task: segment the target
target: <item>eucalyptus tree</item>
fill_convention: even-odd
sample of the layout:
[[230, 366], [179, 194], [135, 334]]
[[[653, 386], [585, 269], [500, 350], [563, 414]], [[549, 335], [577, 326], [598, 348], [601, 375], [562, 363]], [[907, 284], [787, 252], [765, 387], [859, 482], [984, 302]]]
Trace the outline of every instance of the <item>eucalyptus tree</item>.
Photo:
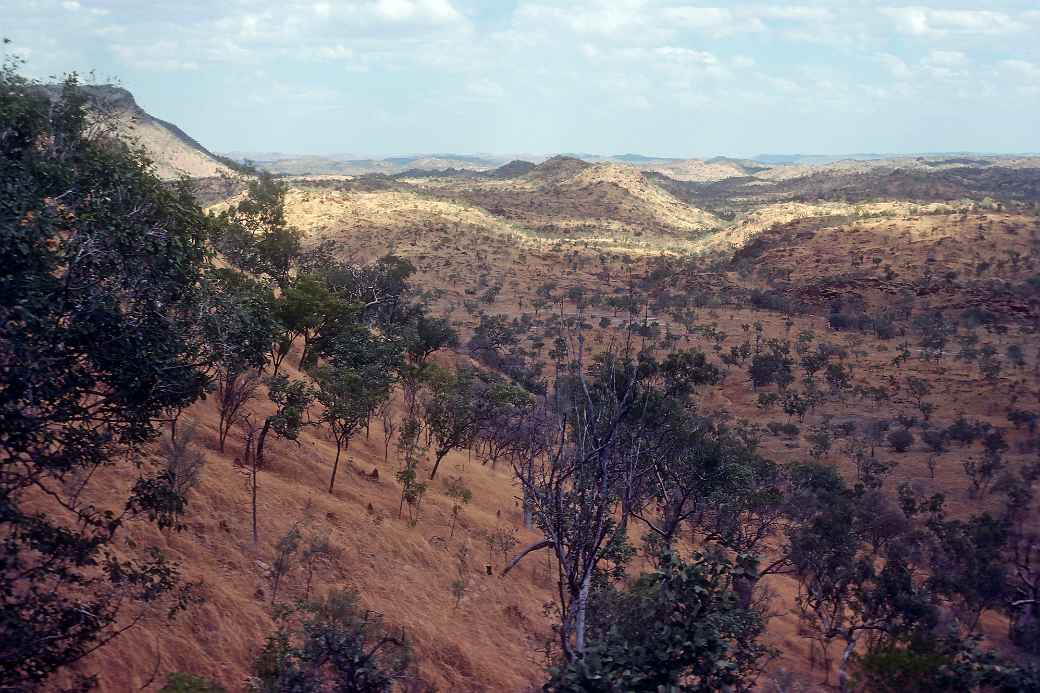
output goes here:
[[374, 410], [389, 396], [390, 375], [379, 368], [358, 369], [326, 365], [311, 372], [318, 385], [316, 397], [324, 408], [319, 420], [330, 428], [336, 447], [336, 451], [328, 489], [329, 493], [333, 492], [342, 451], [348, 448], [350, 440], [364, 425]]
[[258, 466], [263, 467], [266, 441], [269, 433], [273, 431], [277, 437], [296, 442], [300, 433], [308, 423], [307, 416], [308, 409], [315, 399], [314, 391], [305, 381], [299, 380], [294, 381], [284, 375], [276, 375], [267, 380], [268, 397], [276, 406], [275, 412], [265, 418], [256, 440], [256, 457]]
[[[170, 474], [152, 473], [144, 466], [141, 449], [157, 438], [169, 411], [180, 411], [201, 397], [206, 381], [200, 344], [184, 327], [199, 313], [199, 286], [208, 256], [205, 241], [206, 222], [186, 185], [162, 183], [140, 151], [120, 144], [106, 127], [105, 112], [70, 78], [61, 88], [49, 90], [17, 75], [15, 64], [0, 67], [0, 367], [0, 531], [0, 689], [36, 689], [57, 670], [79, 660], [137, 623], [146, 607], [176, 592], [179, 572], [156, 551], [129, 561], [113, 550], [122, 528], [134, 518], [147, 518], [162, 527], [176, 527], [186, 504]], [[117, 476], [99, 474], [99, 469], [127, 465]], [[99, 502], [96, 491], [103, 482], [108, 503]]]
[[649, 371], [640, 369], [625, 349], [600, 355], [586, 365], [581, 339], [571, 359], [558, 365], [558, 375], [552, 391], [543, 398], [539, 416], [543, 426], [536, 449], [545, 453], [525, 461], [526, 468], [517, 467], [517, 475], [529, 504], [534, 522], [545, 538], [523, 549], [505, 568], [503, 575], [531, 552], [548, 548], [556, 558], [559, 619], [558, 639], [566, 661], [582, 658], [587, 644], [587, 612], [593, 579], [602, 562], [610, 560], [619, 570], [631, 554], [622, 531], [632, 504], [623, 502], [633, 476], [630, 467], [640, 461], [632, 446], [646, 422]]
[[244, 405], [254, 397], [260, 381], [258, 373], [266, 364], [276, 330], [276, 325], [272, 312], [274, 297], [270, 289], [244, 274], [228, 267], [208, 271], [203, 285], [205, 300], [201, 323], [215, 379], [219, 412], [218, 432], [220, 449], [223, 453], [227, 435], [245, 413]]
[[301, 251], [301, 232], [287, 223], [285, 216], [285, 197], [289, 187], [268, 172], [261, 171], [247, 183], [246, 197], [221, 213], [218, 217], [221, 223], [216, 227], [218, 231], [213, 237], [215, 245], [234, 266], [250, 273], [269, 276], [284, 290]]
[[434, 479], [444, 457], [453, 450], [469, 447], [476, 440], [482, 421], [487, 414], [487, 389], [491, 375], [472, 369], [460, 369], [454, 372], [443, 369], [436, 369], [428, 380], [429, 395], [422, 404], [421, 415], [429, 445], [434, 450], [434, 461], [429, 478]]

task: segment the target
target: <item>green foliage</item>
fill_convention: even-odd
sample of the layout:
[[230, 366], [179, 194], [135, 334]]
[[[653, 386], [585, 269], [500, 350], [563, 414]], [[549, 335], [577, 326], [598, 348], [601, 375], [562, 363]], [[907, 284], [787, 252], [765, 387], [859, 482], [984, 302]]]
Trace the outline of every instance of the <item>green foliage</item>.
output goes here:
[[294, 381], [283, 375], [277, 375], [268, 380], [268, 395], [270, 400], [278, 406], [276, 411], [270, 418], [272, 430], [281, 437], [290, 440], [296, 440], [305, 423], [307, 410], [314, 400], [315, 394], [305, 381]]
[[208, 271], [205, 277], [205, 310], [202, 321], [202, 332], [208, 346], [210, 358], [221, 375], [240, 373], [249, 369], [258, 369], [266, 363], [270, 347], [276, 332], [276, 323], [274, 317], [274, 297], [270, 289], [243, 273], [229, 268], [215, 268]]
[[452, 450], [466, 447], [472, 443], [478, 433], [481, 422], [490, 412], [493, 379], [489, 374], [471, 369], [461, 369], [453, 373], [442, 369], [433, 373], [429, 381], [430, 395], [424, 403], [422, 417], [430, 440], [434, 446], [435, 461], [429, 478], [434, 478], [441, 461]]
[[669, 353], [660, 367], [664, 382], [665, 396], [685, 399], [692, 395], [697, 389], [707, 385], [715, 385], [720, 381], [721, 375], [717, 367], [709, 363], [704, 353], [699, 350], [681, 350]]
[[446, 488], [445, 493], [452, 501], [452, 508], [451, 512], [452, 518], [449, 538], [453, 537], [455, 526], [463, 507], [471, 502], [473, 495], [471, 489], [465, 486], [465, 481], [459, 476], [454, 477], [449, 477], [446, 481]]
[[411, 650], [403, 632], [396, 633], [385, 625], [380, 616], [359, 606], [356, 593], [335, 590], [322, 600], [301, 602], [277, 615], [278, 629], [269, 637], [255, 661], [248, 689], [254, 693], [315, 693], [332, 690], [348, 693], [389, 693], [396, 682], [405, 679], [411, 671]]
[[877, 693], [927, 693], [958, 692], [964, 690], [962, 682], [950, 679], [945, 673], [952, 662], [951, 656], [943, 652], [888, 646], [867, 653], [854, 662], [855, 673], [853, 679], [856, 686]]
[[767, 350], [759, 353], [752, 357], [748, 372], [754, 388], [762, 387], [771, 384], [776, 384], [781, 391], [792, 381], [791, 369], [793, 362], [791, 357], [789, 344], [775, 339], [767, 340]]
[[284, 215], [284, 197], [289, 187], [266, 172], [260, 172], [255, 179], [249, 182], [246, 198], [211, 222], [211, 235], [216, 246], [239, 269], [255, 274], [265, 274], [274, 279], [284, 288], [288, 280], [291, 269], [300, 252], [300, 231], [287, 225]]
[[419, 466], [425, 459], [427, 449], [420, 444], [421, 425], [417, 418], [409, 417], [402, 424], [397, 446], [398, 451], [401, 456], [401, 467], [395, 476], [402, 486], [398, 517], [400, 518], [406, 505], [409, 511], [409, 523], [414, 526], [417, 522], [421, 506], [421, 502], [427, 489], [426, 483], [419, 481], [418, 474]]
[[949, 339], [956, 331], [956, 323], [947, 319], [941, 311], [932, 311], [916, 316], [913, 321], [913, 326], [919, 336], [918, 344], [922, 350], [922, 358], [926, 360], [931, 359], [939, 362], [942, 358]]
[[329, 365], [313, 370], [312, 375], [318, 383], [317, 400], [325, 407], [319, 421], [329, 426], [336, 442], [337, 450], [329, 488], [330, 494], [333, 489], [342, 448], [378, 407], [389, 396], [392, 374], [372, 364], [361, 369]]
[[432, 353], [444, 348], [453, 348], [459, 345], [458, 335], [445, 318], [430, 318], [423, 312], [419, 312], [409, 330], [406, 349], [408, 354], [413, 363], [421, 367]]
[[258, 466], [263, 466], [266, 437], [271, 430], [279, 437], [288, 440], [296, 441], [304, 426], [308, 425], [307, 413], [316, 396], [313, 390], [305, 381], [293, 381], [283, 374], [268, 378], [268, 397], [277, 407], [276, 411], [266, 418], [257, 441], [256, 452]]
[[151, 474], [140, 466], [130, 496], [108, 508], [89, 504], [72, 479], [90, 481], [97, 468], [139, 458], [139, 448], [156, 438], [166, 413], [180, 411], [201, 396], [206, 380], [196, 365], [204, 361], [198, 340], [187, 327], [199, 312], [198, 284], [207, 259], [203, 216], [185, 184], [168, 185], [157, 179], [142, 152], [114, 142], [101, 127], [88, 128], [87, 98], [72, 77], [52, 96], [5, 65], [0, 70], [0, 348], [0, 455], [4, 461], [0, 484], [0, 688], [24, 690], [37, 687], [57, 669], [75, 661], [113, 637], [123, 605], [153, 602], [174, 591], [178, 572], [155, 551], [138, 561], [123, 560], [108, 550], [124, 523], [137, 516], [172, 526], [184, 506], [168, 474]]
[[742, 560], [736, 567], [725, 561], [696, 555], [687, 563], [671, 553], [658, 557], [659, 570], [640, 576], [629, 589], [620, 592], [607, 584], [594, 594], [588, 646], [584, 655], [552, 670], [544, 690], [581, 692], [668, 691], [706, 692], [723, 690], [752, 691], [761, 660], [769, 651], [756, 640], [765, 627], [758, 613], [741, 607], [733, 586], [734, 580], [754, 574], [754, 563]]
[[876, 647], [856, 659], [854, 681], [859, 690], [882, 693], [916, 693], [978, 691], [997, 693], [1011, 693], [1040, 690], [1040, 669], [1034, 666], [1019, 664], [978, 648], [979, 638], [948, 638], [917, 638], [904, 645]]
[[169, 675], [165, 684], [159, 691], [159, 693], [226, 693], [226, 689], [214, 682], [208, 679], [190, 674], [181, 672], [174, 672]]
[[282, 294], [275, 302], [273, 309], [274, 317], [284, 330], [284, 335], [278, 346], [275, 358], [277, 363], [286, 355], [298, 337], [303, 336], [305, 345], [301, 363], [306, 365], [311, 339], [326, 325], [337, 318], [346, 308], [343, 302], [334, 295], [319, 276], [308, 274], [301, 274], [285, 287]]

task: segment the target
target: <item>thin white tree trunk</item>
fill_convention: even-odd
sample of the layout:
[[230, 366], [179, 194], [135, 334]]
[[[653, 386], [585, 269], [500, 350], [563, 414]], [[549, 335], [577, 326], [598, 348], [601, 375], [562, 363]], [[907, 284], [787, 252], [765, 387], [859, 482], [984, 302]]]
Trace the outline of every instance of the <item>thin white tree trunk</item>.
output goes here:
[[585, 648], [585, 638], [587, 607], [591, 581], [591, 570], [586, 573], [579, 592], [575, 622], [575, 652], [580, 655], [583, 655]]

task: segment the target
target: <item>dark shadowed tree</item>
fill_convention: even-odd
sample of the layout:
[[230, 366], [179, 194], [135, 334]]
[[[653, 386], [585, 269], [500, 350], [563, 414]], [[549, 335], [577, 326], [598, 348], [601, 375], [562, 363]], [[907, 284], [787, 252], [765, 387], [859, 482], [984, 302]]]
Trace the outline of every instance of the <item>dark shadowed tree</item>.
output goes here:
[[[185, 504], [169, 474], [152, 474], [142, 465], [141, 448], [158, 437], [166, 412], [183, 410], [202, 394], [205, 382], [197, 340], [185, 328], [198, 313], [198, 286], [206, 256], [204, 218], [185, 185], [166, 185], [154, 176], [143, 154], [118, 142], [107, 128], [104, 112], [88, 115], [87, 98], [73, 79], [51, 93], [19, 77], [9, 63], [0, 68], [0, 308], [0, 590], [0, 690], [35, 690], [55, 672], [107, 643], [141, 618], [145, 609], [176, 589], [178, 572], [156, 549], [132, 561], [111, 550], [125, 524], [138, 516], [174, 528]], [[96, 489], [99, 468], [126, 465], [119, 477], [127, 483], [104, 490], [112, 505], [98, 504]]]

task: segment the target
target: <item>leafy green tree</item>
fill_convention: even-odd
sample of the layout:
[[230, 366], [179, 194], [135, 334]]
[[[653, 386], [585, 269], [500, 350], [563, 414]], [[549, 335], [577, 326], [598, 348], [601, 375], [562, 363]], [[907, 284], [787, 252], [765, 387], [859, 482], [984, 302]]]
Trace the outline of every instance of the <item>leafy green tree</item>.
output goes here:
[[324, 691], [347, 693], [387, 693], [411, 674], [412, 658], [410, 646], [403, 632], [397, 633], [387, 627], [380, 616], [359, 606], [356, 593], [335, 590], [322, 600], [301, 602], [294, 607], [277, 613], [278, 629], [269, 637], [254, 663], [253, 674], [248, 686], [253, 693], [320, 693]]
[[210, 359], [214, 367], [219, 413], [218, 432], [220, 451], [224, 451], [226, 439], [231, 429], [245, 413], [244, 406], [254, 395], [259, 382], [258, 372], [266, 363], [276, 329], [276, 324], [272, 315], [273, 295], [269, 289], [242, 273], [232, 269], [221, 268], [209, 270], [204, 286], [205, 301], [202, 323], [202, 333], [205, 338]]
[[312, 373], [318, 384], [317, 400], [325, 407], [319, 421], [329, 426], [336, 444], [336, 454], [330, 478], [329, 493], [333, 492], [335, 480], [342, 451], [349, 446], [349, 441], [368, 420], [372, 413], [389, 395], [391, 376], [384, 371], [373, 369], [355, 369], [331, 365], [320, 367]]
[[901, 427], [890, 432], [887, 437], [888, 443], [896, 453], [905, 453], [912, 445], [915, 439], [913, 433], [907, 428]]
[[269, 433], [273, 431], [276, 436], [288, 440], [296, 441], [301, 431], [307, 424], [307, 412], [316, 397], [312, 389], [305, 381], [293, 381], [283, 374], [272, 376], [268, 381], [268, 397], [277, 407], [276, 411], [266, 418], [257, 439], [256, 448], [257, 465], [262, 467], [264, 463], [265, 442]]
[[430, 396], [423, 405], [422, 415], [427, 435], [433, 446], [434, 460], [429, 479], [434, 479], [441, 462], [447, 454], [453, 450], [468, 447], [475, 439], [479, 431], [482, 418], [488, 414], [488, 376], [472, 369], [461, 369], [453, 373], [442, 368], [429, 380]]
[[284, 334], [276, 344], [272, 355], [276, 375], [278, 367], [299, 337], [303, 336], [304, 346], [300, 361], [301, 366], [308, 364], [312, 340], [328, 323], [337, 318], [345, 308], [343, 302], [333, 295], [319, 276], [307, 274], [295, 278], [284, 290], [282, 296], [275, 301], [274, 315], [279, 324], [284, 327]]
[[900, 642], [934, 626], [936, 616], [931, 592], [921, 584], [916, 537], [907, 521], [881, 492], [858, 485], [850, 488], [833, 468], [816, 463], [792, 466], [788, 505], [790, 514], [785, 551], [800, 585], [795, 604], [802, 624], [819, 647], [829, 672], [830, 642], [837, 640], [845, 645], [837, 668], [839, 687], [849, 691], [851, 661], [859, 643], [868, 640], [874, 644]]
[[214, 239], [217, 246], [233, 264], [243, 270], [257, 274], [265, 274], [277, 281], [282, 288], [286, 287], [294, 263], [300, 254], [300, 232], [287, 224], [284, 213], [284, 199], [289, 187], [285, 183], [277, 180], [269, 172], [259, 172], [257, 176], [249, 182], [245, 198], [220, 215]]
[[406, 347], [407, 354], [411, 362], [420, 368], [424, 366], [430, 355], [441, 349], [457, 347], [459, 342], [457, 333], [446, 318], [431, 318], [424, 312], [419, 312], [410, 327]]
[[[175, 527], [185, 504], [167, 473], [152, 474], [143, 466], [141, 449], [157, 438], [168, 411], [180, 411], [201, 396], [206, 381], [198, 342], [185, 327], [199, 311], [198, 287], [207, 258], [204, 217], [184, 184], [166, 184], [156, 178], [142, 152], [117, 143], [88, 113], [88, 97], [72, 77], [59, 89], [50, 91], [17, 75], [15, 65], [0, 67], [0, 309], [0, 537], [0, 689], [35, 690], [56, 671], [104, 645], [136, 621], [133, 611], [175, 594], [179, 573], [157, 550], [132, 561], [111, 550], [127, 522], [144, 517], [163, 527]], [[129, 462], [125, 487], [105, 488], [112, 505], [97, 503], [97, 470]]]
[[926, 360], [931, 359], [941, 361], [950, 337], [956, 333], [956, 324], [946, 318], [942, 311], [932, 311], [917, 316], [913, 321], [913, 325], [919, 336], [918, 344], [922, 351], [922, 358]]
[[763, 351], [752, 357], [748, 370], [749, 375], [754, 389], [771, 384], [776, 384], [779, 390], [784, 390], [792, 380], [791, 369], [793, 362], [791, 357], [789, 344], [775, 339], [769, 339], [767, 343], [768, 351]]
[[757, 612], [740, 606], [732, 584], [746, 572], [754, 573], [754, 562], [744, 558], [736, 567], [725, 561], [696, 555], [688, 562], [669, 552], [657, 558], [658, 570], [641, 575], [625, 592], [604, 584], [592, 597], [595, 606], [589, 626], [589, 643], [583, 656], [551, 669], [551, 678], [544, 688], [548, 691], [620, 693], [624, 691], [672, 691], [697, 692], [754, 690], [757, 673], [768, 650], [757, 642], [765, 627]]

